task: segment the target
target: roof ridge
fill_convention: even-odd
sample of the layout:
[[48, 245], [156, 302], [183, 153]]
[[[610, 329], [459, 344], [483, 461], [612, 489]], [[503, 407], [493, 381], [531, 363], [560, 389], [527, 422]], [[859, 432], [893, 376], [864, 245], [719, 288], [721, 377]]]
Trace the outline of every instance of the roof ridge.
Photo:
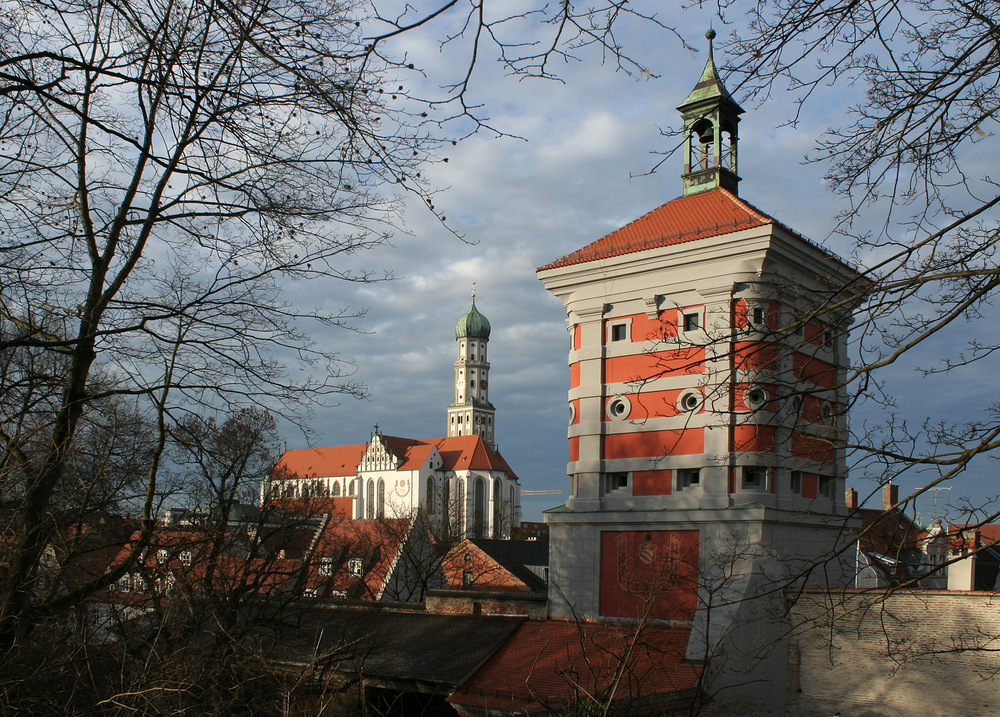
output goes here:
[[727, 197], [737, 205], [747, 210], [751, 213], [757, 215], [757, 218], [763, 221], [771, 223], [780, 223], [779, 221], [743, 198], [723, 188], [720, 188], [723, 195]]

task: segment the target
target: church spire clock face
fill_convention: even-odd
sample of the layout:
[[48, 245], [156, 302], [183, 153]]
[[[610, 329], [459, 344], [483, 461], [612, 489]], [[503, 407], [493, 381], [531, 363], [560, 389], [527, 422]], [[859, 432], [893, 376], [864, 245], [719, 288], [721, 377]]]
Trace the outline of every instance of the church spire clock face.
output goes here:
[[475, 301], [475, 289], [473, 289], [471, 308], [457, 321], [455, 332], [458, 355], [455, 364], [455, 398], [448, 408], [448, 436], [480, 435], [495, 450], [494, 427], [495, 407], [489, 402], [489, 379], [488, 346], [491, 327], [486, 317], [478, 311]]

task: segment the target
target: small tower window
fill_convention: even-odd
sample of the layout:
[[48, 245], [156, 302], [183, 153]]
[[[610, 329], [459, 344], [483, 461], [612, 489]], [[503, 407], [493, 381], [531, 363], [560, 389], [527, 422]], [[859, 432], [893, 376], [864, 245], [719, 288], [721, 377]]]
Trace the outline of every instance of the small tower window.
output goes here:
[[700, 469], [694, 468], [696, 469], [682, 469], [677, 471], [677, 486], [679, 491], [692, 486], [700, 485]]
[[609, 493], [627, 488], [628, 486], [628, 472], [615, 472], [605, 474], [605, 492]]
[[743, 468], [743, 488], [748, 489], [763, 489], [767, 487], [767, 479], [768, 471], [767, 467], [761, 466], [747, 466]]
[[611, 340], [615, 342], [619, 341], [623, 341], [627, 339], [628, 328], [626, 324], [616, 324], [611, 327]]
[[686, 332], [698, 330], [700, 323], [698, 313], [689, 313], [683, 315], [683, 330]]

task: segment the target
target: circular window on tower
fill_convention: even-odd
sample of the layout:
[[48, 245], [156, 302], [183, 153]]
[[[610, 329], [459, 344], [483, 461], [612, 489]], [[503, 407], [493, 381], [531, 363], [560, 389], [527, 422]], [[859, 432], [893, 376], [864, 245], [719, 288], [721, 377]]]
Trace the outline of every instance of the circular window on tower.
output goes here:
[[631, 404], [629, 400], [626, 396], [618, 396], [609, 401], [607, 408], [608, 417], [613, 420], [623, 420], [627, 418], [631, 411]]
[[576, 407], [574, 403], [570, 402], [569, 405], [569, 423], [572, 424], [575, 422], [577, 413], [576, 411]]
[[692, 413], [697, 411], [702, 407], [703, 401], [703, 396], [699, 390], [693, 389], [682, 392], [678, 398], [677, 407], [680, 412], [685, 413]]
[[750, 410], [755, 411], [759, 410], [765, 407], [769, 399], [768, 392], [763, 387], [757, 386], [749, 386], [744, 393], [744, 403]]

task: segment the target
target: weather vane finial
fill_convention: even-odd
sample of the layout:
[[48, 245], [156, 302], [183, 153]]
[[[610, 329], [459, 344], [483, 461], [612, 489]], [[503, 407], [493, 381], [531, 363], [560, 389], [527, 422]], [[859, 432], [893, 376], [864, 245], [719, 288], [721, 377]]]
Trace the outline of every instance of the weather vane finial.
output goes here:
[[472, 282], [472, 290], [471, 295], [473, 299], [475, 298], [476, 294], [476, 282]]

